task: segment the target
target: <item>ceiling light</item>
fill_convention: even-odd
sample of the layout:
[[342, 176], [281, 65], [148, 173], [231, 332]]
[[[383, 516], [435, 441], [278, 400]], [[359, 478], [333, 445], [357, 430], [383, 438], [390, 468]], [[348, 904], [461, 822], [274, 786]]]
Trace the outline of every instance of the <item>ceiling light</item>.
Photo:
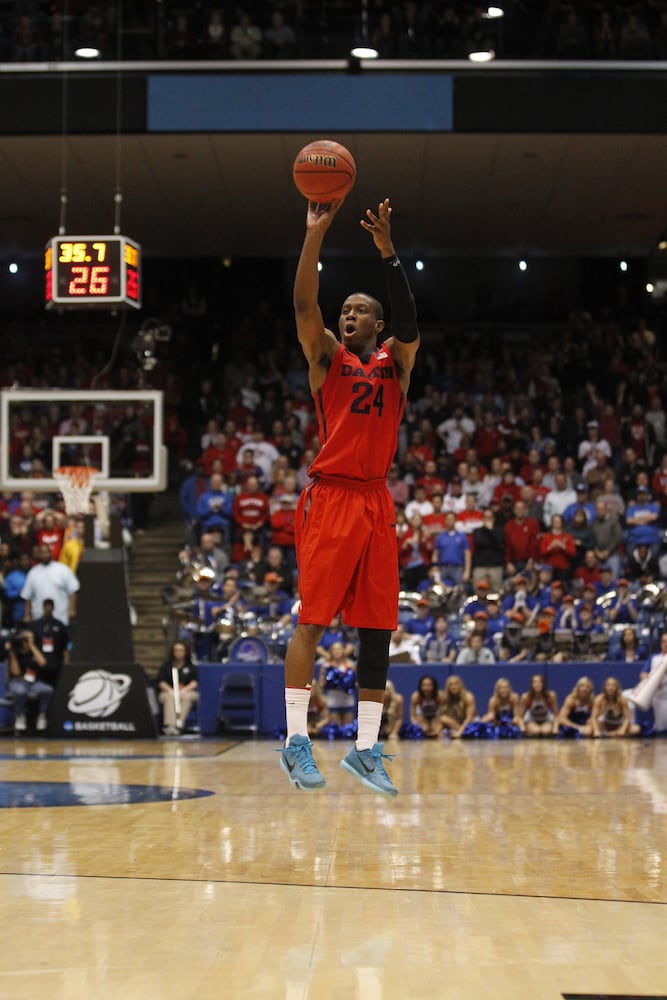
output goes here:
[[654, 287], [653, 283], [649, 282], [647, 282], [645, 288], [647, 293], [652, 294], [654, 291]]
[[75, 51], [75, 56], [84, 59], [93, 59], [101, 57], [101, 50], [92, 46], [80, 46]]
[[415, 261], [415, 267], [417, 271], [421, 271], [420, 272], [424, 270], [424, 264], [423, 260], [419, 259]]
[[528, 267], [526, 260], [522, 259], [521, 259], [518, 264], [519, 270], [523, 272], [527, 271], [527, 267]]
[[355, 45], [351, 50], [350, 55], [357, 59], [377, 59], [379, 55], [378, 51], [374, 48], [368, 45]]
[[468, 59], [473, 62], [480, 63], [489, 62], [495, 59], [495, 51], [491, 49], [486, 50], [474, 51], [468, 54]]
[[623, 260], [622, 259], [619, 263], [619, 267], [622, 272], [627, 272], [628, 268], [628, 266], [627, 261]]
[[504, 17], [504, 12], [503, 8], [496, 6], [489, 6], [486, 12], [482, 14], [482, 17], [486, 19], [496, 19]]

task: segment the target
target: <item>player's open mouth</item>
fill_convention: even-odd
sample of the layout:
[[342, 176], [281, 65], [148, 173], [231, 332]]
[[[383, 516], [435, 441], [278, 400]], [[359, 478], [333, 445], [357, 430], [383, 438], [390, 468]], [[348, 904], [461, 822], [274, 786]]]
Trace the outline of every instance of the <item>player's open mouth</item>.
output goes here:
[[344, 329], [345, 336], [353, 336], [356, 331], [356, 327], [352, 324], [347, 323]]

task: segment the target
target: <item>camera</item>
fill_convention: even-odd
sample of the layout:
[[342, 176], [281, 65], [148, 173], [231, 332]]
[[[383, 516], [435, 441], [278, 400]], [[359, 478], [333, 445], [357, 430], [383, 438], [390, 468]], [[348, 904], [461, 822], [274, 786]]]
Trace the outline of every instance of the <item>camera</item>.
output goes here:
[[12, 650], [16, 653], [21, 652], [26, 650], [29, 644], [30, 636], [22, 630], [15, 630], [10, 636], [10, 643]]

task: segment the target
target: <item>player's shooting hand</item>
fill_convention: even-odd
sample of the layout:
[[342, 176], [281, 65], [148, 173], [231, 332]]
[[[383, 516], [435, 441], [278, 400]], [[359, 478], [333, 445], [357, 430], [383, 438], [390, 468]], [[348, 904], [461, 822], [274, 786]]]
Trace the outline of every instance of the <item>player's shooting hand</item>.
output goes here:
[[360, 220], [361, 226], [372, 235], [375, 245], [383, 257], [390, 257], [395, 253], [390, 234], [390, 221], [392, 210], [388, 197], [378, 204], [377, 216], [370, 208], [366, 212], [367, 219]]
[[308, 202], [307, 221], [307, 229], [318, 231], [323, 235], [332, 223], [333, 219], [342, 205], [345, 199], [343, 198], [325, 204], [311, 201]]

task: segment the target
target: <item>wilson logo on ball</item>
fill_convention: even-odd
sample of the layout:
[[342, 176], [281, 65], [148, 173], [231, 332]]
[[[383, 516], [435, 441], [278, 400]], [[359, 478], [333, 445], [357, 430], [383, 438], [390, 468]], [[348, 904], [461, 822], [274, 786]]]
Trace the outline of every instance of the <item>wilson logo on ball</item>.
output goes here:
[[333, 140], [320, 139], [306, 145], [298, 152], [293, 164], [293, 180], [300, 193], [310, 201], [322, 204], [346, 197], [356, 181], [356, 166], [354, 158], [348, 149]]

